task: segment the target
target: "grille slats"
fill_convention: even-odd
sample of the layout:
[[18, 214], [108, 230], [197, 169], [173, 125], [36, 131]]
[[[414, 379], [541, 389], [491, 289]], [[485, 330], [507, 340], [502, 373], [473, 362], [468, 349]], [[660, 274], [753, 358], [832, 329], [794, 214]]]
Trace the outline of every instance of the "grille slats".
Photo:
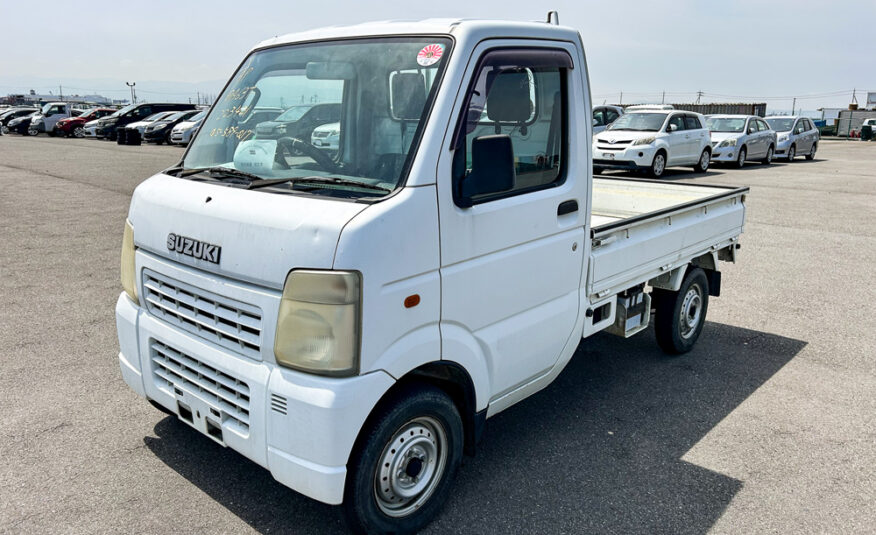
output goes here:
[[163, 343], [153, 340], [151, 344], [151, 359], [154, 365], [154, 374], [159, 384], [165, 384], [171, 388], [185, 387], [195, 391], [220, 408], [227, 417], [244, 430], [249, 430], [249, 418], [250, 390], [247, 384]]
[[144, 299], [150, 313], [175, 325], [210, 341], [254, 359], [261, 359], [260, 349], [262, 324], [261, 311], [256, 307], [237, 302], [163, 276], [148, 270], [144, 270]]

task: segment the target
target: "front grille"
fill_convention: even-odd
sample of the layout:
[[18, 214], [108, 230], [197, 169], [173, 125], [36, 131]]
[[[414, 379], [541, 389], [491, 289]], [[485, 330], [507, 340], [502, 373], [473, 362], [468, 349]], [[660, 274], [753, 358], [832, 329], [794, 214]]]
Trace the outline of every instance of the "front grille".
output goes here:
[[238, 427], [244, 432], [248, 432], [249, 422], [250, 389], [247, 384], [192, 357], [156, 340], [152, 340], [150, 346], [151, 359], [154, 366], [154, 375], [158, 386], [166, 385], [171, 391], [176, 388], [184, 388], [193, 391], [221, 410], [223, 415], [223, 423]]
[[621, 151], [625, 150], [626, 146], [610, 145], [597, 145], [598, 150], [611, 151]]
[[259, 308], [232, 300], [207, 291], [169, 278], [149, 270], [144, 270], [143, 275], [144, 298], [149, 312], [158, 318], [228, 349], [257, 360], [261, 359], [260, 348], [262, 324], [261, 312]]

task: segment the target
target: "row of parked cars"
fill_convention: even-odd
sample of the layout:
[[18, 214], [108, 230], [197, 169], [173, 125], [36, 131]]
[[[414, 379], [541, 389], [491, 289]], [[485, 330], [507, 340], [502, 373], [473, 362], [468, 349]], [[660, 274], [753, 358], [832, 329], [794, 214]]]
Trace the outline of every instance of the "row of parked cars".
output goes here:
[[700, 172], [705, 172], [712, 163], [723, 163], [741, 167], [748, 161], [756, 161], [768, 165], [777, 157], [791, 161], [801, 154], [810, 160], [814, 159], [820, 137], [818, 130], [809, 118], [797, 116], [777, 116], [763, 118], [751, 115], [704, 115], [676, 109], [668, 105], [651, 106], [645, 105], [625, 108], [614, 106], [600, 106], [593, 109], [593, 159], [595, 172], [611, 169], [644, 171], [656, 178], [662, 177], [668, 166], [689, 166]]
[[164, 143], [187, 144], [197, 130], [207, 111], [191, 104], [163, 103], [148, 103], [129, 106], [121, 109], [103, 108], [78, 109], [72, 102], [53, 102], [44, 105], [38, 109], [30, 107], [8, 108], [0, 111], [0, 128], [3, 134], [14, 133], [33, 136], [45, 133], [52, 136], [101, 138], [118, 141], [123, 144], [146, 141], [160, 144]]
[[[13, 108], [0, 111], [0, 124], [5, 134], [10, 132], [26, 135], [37, 135], [43, 132], [55, 136], [98, 138], [116, 141], [120, 144], [138, 144], [147, 142], [188, 145], [208, 112], [191, 104], [165, 103], [148, 103], [133, 105], [117, 110], [109, 108], [75, 109], [71, 103], [57, 102], [44, 105], [41, 109], [29, 108]], [[310, 141], [313, 146], [328, 151], [338, 151], [340, 135], [340, 103], [316, 103], [296, 105], [286, 108], [259, 110], [260, 119], [254, 129], [259, 138], [270, 139], [289, 136]]]

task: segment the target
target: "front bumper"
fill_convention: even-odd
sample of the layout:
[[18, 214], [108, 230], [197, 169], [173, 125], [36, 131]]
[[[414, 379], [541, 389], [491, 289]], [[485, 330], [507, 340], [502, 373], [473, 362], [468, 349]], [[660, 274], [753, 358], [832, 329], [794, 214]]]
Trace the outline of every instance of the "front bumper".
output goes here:
[[720, 144], [712, 148], [711, 159], [712, 162], [734, 162], [738, 156], [737, 145], [720, 147]]
[[[237, 354], [158, 319], [122, 293], [117, 301], [116, 314], [120, 350], [119, 361], [124, 380], [140, 396], [151, 399], [177, 414], [181, 420], [224, 446], [231, 448], [269, 470], [276, 480], [305, 495], [328, 504], [342, 503], [347, 462], [355, 440], [370, 411], [395, 380], [383, 371], [345, 379], [320, 377], [282, 368], [264, 358], [260, 361]], [[151, 256], [137, 253], [137, 273], [145, 267], [199, 288], [222, 290], [232, 298], [260, 296], [262, 304], [280, 299], [266, 292], [200, 275], [195, 271]], [[220, 401], [198, 379], [214, 373], [234, 390], [246, 389], [246, 398], [228, 398], [231, 404]], [[187, 381], [182, 370], [168, 380], [166, 360], [156, 348], [183, 364], [186, 370], [201, 370]], [[277, 319], [264, 307], [266, 322]], [[273, 338], [273, 329], [267, 329], [264, 338]], [[245, 405], [248, 413], [242, 416], [239, 409]]]
[[142, 138], [146, 141], [163, 141], [169, 130], [165, 129], [158, 130], [154, 131], [146, 131], [144, 127], [144, 131], [142, 133]]
[[774, 153], [776, 157], [780, 157], [787, 158], [788, 152], [793, 141], [789, 139], [784, 141], [777, 141], [775, 151]]
[[635, 146], [631, 145], [621, 150], [607, 150], [594, 145], [593, 150], [593, 165], [599, 167], [614, 169], [624, 169], [631, 170], [649, 168], [652, 164], [657, 147], [653, 145], [647, 145]]

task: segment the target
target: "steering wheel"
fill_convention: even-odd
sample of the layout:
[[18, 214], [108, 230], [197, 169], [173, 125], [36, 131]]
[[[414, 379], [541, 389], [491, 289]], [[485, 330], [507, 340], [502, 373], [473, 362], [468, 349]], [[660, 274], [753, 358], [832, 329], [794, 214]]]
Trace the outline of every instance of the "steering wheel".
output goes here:
[[303, 153], [311, 158], [321, 167], [325, 170], [334, 173], [340, 172], [340, 168], [331, 157], [322, 150], [300, 139], [292, 137], [282, 137], [277, 140], [278, 152], [278, 163], [285, 168], [290, 168], [285, 161], [285, 157], [282, 157], [281, 151], [287, 152], [290, 156], [294, 156], [296, 151]]

